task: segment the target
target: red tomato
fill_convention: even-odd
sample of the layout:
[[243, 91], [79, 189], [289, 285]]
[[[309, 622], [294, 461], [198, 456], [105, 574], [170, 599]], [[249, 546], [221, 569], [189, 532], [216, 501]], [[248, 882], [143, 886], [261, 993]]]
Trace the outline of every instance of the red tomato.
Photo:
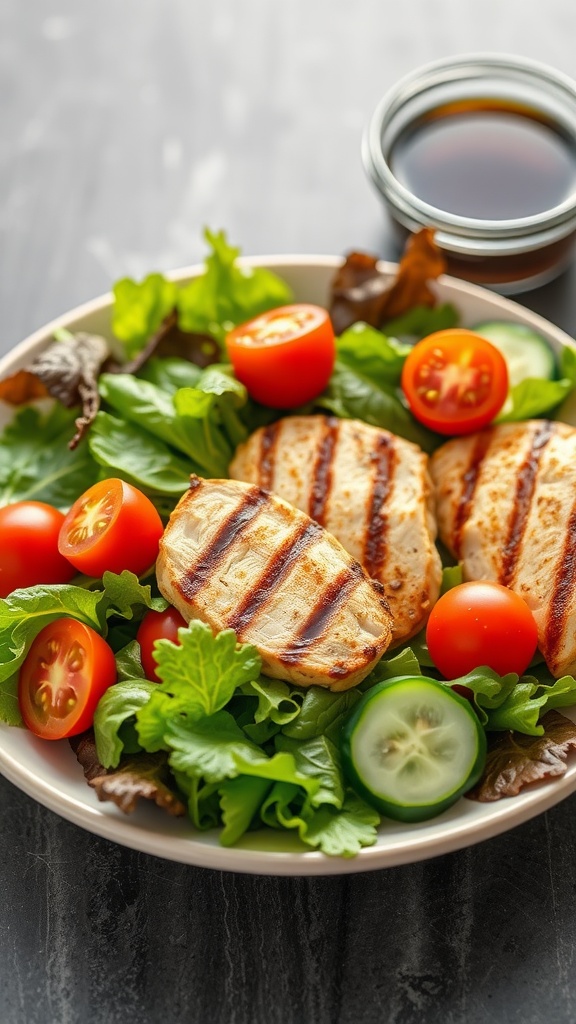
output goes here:
[[537, 645], [537, 627], [533, 616], [526, 603], [513, 591], [496, 583], [482, 581], [464, 583], [446, 592], [433, 607], [426, 629], [426, 639], [431, 657], [437, 667], [447, 679], [454, 679], [484, 664], [501, 675], [512, 672], [522, 675], [534, 655]]
[[81, 733], [91, 726], [96, 706], [102, 695], [116, 680], [116, 666], [113, 652], [103, 639], [90, 627], [72, 618], [61, 618], [50, 623], [36, 637], [20, 670], [18, 696], [21, 713], [27, 727], [36, 735], [45, 739], [55, 740]]
[[139, 627], [136, 637], [141, 649], [141, 660], [147, 679], [156, 682], [161, 682], [156, 673], [156, 662], [153, 656], [153, 652], [155, 641], [161, 639], [167, 639], [178, 645], [178, 629], [188, 625], [177, 609], [170, 607], [161, 613], [151, 610], [146, 613]]
[[58, 536], [65, 517], [62, 513], [48, 504], [32, 501], [23, 501], [0, 508], [0, 597], [4, 598], [17, 588], [25, 588], [40, 584], [56, 584], [69, 582], [75, 574], [75, 569], [58, 550]]
[[159, 540], [163, 532], [162, 521], [152, 502], [135, 487], [119, 479], [112, 478], [95, 484], [78, 499], [67, 514], [60, 530], [58, 547], [61, 553], [80, 571], [91, 576], [100, 576], [107, 570], [117, 573], [127, 569], [139, 576], [152, 566], [157, 557]]
[[506, 361], [498, 349], [479, 335], [464, 329], [448, 329], [433, 333], [416, 344], [405, 360], [401, 382], [408, 404], [415, 418], [431, 429], [443, 434], [464, 434], [478, 430], [490, 423], [502, 408], [508, 393], [508, 373]]
[[335, 342], [333, 328], [327, 311], [315, 305], [299, 304], [273, 309], [231, 331], [226, 338], [228, 353], [237, 377], [246, 387], [254, 399], [273, 408], [285, 409], [299, 406], [318, 396], [324, 389], [331, 375], [335, 359]]

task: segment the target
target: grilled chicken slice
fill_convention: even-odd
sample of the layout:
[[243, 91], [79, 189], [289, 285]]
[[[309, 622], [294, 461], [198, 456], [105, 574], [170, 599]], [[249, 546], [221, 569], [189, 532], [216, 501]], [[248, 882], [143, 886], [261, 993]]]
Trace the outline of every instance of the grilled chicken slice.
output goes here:
[[162, 593], [187, 619], [200, 618], [216, 631], [232, 627], [241, 641], [254, 644], [261, 654], [265, 674], [305, 686], [314, 684], [341, 691], [355, 685], [365, 677], [389, 645], [392, 631], [392, 618], [381, 588], [328, 532], [286, 502], [255, 486], [232, 480], [203, 480], [192, 476], [191, 485], [174, 510], [161, 542], [157, 570], [158, 585]]
[[559, 422], [527, 421], [522, 423], [503, 424], [470, 436], [449, 441], [436, 451], [431, 460], [431, 471], [436, 486], [438, 522], [441, 538], [453, 554], [462, 561], [465, 578], [494, 580], [508, 586], [524, 599], [534, 614], [538, 628], [539, 647], [554, 677], [576, 672], [576, 429]]
[[325, 527], [364, 567], [370, 576], [382, 583], [394, 618], [393, 645], [405, 640], [420, 630], [438, 596], [441, 577], [441, 563], [435, 544], [436, 531], [427, 456], [415, 445], [388, 432], [361, 422], [317, 415], [288, 417], [257, 431], [238, 449], [230, 467], [231, 477], [254, 483], [279, 495]]

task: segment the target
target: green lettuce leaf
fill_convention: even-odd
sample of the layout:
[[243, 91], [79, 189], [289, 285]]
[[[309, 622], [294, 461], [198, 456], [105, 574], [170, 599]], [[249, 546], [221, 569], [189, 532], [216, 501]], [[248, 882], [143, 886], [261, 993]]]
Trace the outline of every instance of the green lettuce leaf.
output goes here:
[[206, 229], [205, 238], [210, 248], [206, 261], [206, 270], [204, 274], [192, 280], [180, 290], [177, 298], [178, 322], [182, 330], [208, 334], [222, 342], [229, 327], [242, 323], [266, 310], [290, 303], [293, 299], [292, 293], [287, 284], [271, 271], [260, 268], [242, 268], [236, 262], [241, 250], [229, 244], [224, 231], [212, 232]]
[[531, 675], [519, 676], [512, 672], [502, 677], [488, 667], [480, 667], [472, 672], [449, 682], [451, 686], [458, 685], [465, 687], [472, 692], [476, 711], [486, 731], [498, 731], [513, 730], [529, 735], [543, 735], [543, 726], [538, 722], [545, 712], [556, 708], [576, 704], [576, 679], [570, 675], [546, 683]]
[[307, 740], [324, 735], [333, 738], [337, 736], [342, 724], [353, 708], [361, 698], [361, 693], [355, 688], [338, 693], [334, 693], [322, 687], [311, 686], [305, 690], [304, 697], [300, 714], [284, 726], [282, 731], [285, 736], [300, 740]]
[[310, 802], [314, 808], [324, 804], [330, 804], [340, 810], [343, 806], [345, 794], [345, 786], [339, 749], [326, 735], [320, 735], [303, 742], [280, 735], [275, 740], [277, 750], [292, 753], [296, 770], [301, 775], [308, 776], [318, 783], [318, 789], [311, 795]]
[[43, 501], [65, 512], [81, 494], [98, 479], [98, 468], [86, 444], [82, 441], [73, 452], [67, 445], [75, 430], [75, 421], [79, 411], [66, 409], [56, 402], [46, 414], [29, 405], [19, 410], [0, 436], [0, 505], [26, 500]]
[[35, 637], [47, 625], [58, 618], [69, 617], [79, 620], [106, 637], [108, 630], [108, 620], [114, 617], [131, 620], [135, 614], [151, 608], [159, 610], [167, 605], [163, 598], [152, 598], [151, 587], [140, 584], [135, 574], [125, 571], [121, 575], [105, 572], [103, 580], [104, 590], [91, 590], [71, 584], [43, 585], [15, 591], [5, 599], [0, 599], [0, 681], [8, 679], [21, 665]]
[[0, 682], [0, 722], [4, 723], [11, 726], [23, 727], [24, 725], [20, 711], [18, 700], [18, 673], [15, 674], [1, 681]]
[[105, 768], [117, 767], [124, 752], [132, 754], [142, 747], [138, 744], [134, 744], [133, 730], [126, 732], [126, 727], [134, 722], [136, 712], [147, 703], [156, 684], [143, 679], [129, 679], [117, 683], [109, 688], [100, 700], [95, 712], [93, 725], [98, 759]]
[[193, 620], [187, 628], [178, 630], [179, 646], [166, 639], [156, 642], [154, 655], [157, 663], [157, 673], [162, 682], [156, 686], [149, 703], [137, 713], [137, 728], [141, 744], [149, 751], [164, 749], [167, 721], [185, 716], [195, 721], [213, 715], [227, 704], [238, 687], [259, 677], [261, 666], [261, 660], [255, 648], [247, 644], [237, 645], [234, 631], [226, 630], [214, 636], [207, 625]]
[[218, 788], [223, 826], [219, 836], [220, 843], [224, 846], [233, 846], [250, 827], [258, 814], [264, 800], [272, 785], [270, 780], [257, 777], [239, 776], [222, 783]]
[[349, 857], [356, 856], [362, 847], [373, 845], [378, 837], [376, 831], [381, 816], [352, 792], [348, 792], [341, 810], [325, 805], [313, 811], [303, 809], [298, 787], [284, 783], [275, 785], [262, 804], [261, 815], [263, 822], [271, 827], [297, 829], [301, 840], [308, 845], [319, 849], [327, 855]]
[[120, 279], [113, 287], [114, 300], [112, 314], [112, 330], [116, 337], [124, 343], [127, 359], [133, 358], [145, 344], [148, 339], [160, 326], [162, 322], [176, 305], [177, 285], [157, 273], [151, 273], [140, 284], [128, 278]]

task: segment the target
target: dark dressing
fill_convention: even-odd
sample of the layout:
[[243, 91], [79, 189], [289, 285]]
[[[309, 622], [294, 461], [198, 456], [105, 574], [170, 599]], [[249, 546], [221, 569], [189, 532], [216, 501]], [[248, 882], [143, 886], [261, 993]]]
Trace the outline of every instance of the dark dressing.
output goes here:
[[436, 108], [412, 124], [397, 138], [390, 155], [390, 166], [399, 182], [425, 202], [447, 213], [484, 220], [504, 220], [528, 217], [543, 213], [563, 202], [573, 191], [576, 184], [576, 147], [556, 123], [546, 121], [542, 114], [525, 107], [492, 100], [477, 99], [463, 101]]

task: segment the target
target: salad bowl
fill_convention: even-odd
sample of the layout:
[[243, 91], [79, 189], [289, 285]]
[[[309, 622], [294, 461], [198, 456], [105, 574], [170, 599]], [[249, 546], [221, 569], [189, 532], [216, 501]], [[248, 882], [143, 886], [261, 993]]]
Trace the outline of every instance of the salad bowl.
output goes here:
[[[217, 831], [197, 832], [189, 820], [169, 817], [154, 807], [140, 807], [127, 817], [112, 803], [99, 803], [93, 790], [87, 787], [81, 769], [67, 741], [46, 743], [23, 729], [0, 725], [0, 773], [16, 786], [50, 810], [94, 834], [142, 852], [186, 864], [222, 870], [275, 875], [329, 875], [379, 869], [429, 858], [480, 842], [512, 828], [553, 806], [576, 790], [576, 763], [571, 763], [563, 776], [530, 786], [515, 797], [485, 804], [463, 798], [437, 818], [416, 824], [383, 821], [375, 845], [362, 849], [355, 858], [330, 857], [306, 847], [295, 834], [258, 831], [250, 832], [233, 848], [220, 846]], [[432, 284], [439, 300], [457, 306], [464, 327], [483, 321], [508, 320], [528, 326], [543, 335], [556, 351], [575, 344], [565, 333], [541, 317], [503, 297], [463, 281], [444, 276]], [[73, 310], [35, 332], [0, 361], [0, 378], [26, 366], [49, 342], [57, 328], [111, 335], [112, 296], [107, 294]], [[339, 257], [306, 255], [243, 258], [242, 265], [267, 267], [284, 279], [294, 292], [296, 301], [327, 305], [332, 277], [342, 261]], [[168, 276], [176, 282], [186, 282], [202, 272], [202, 265], [178, 270]], [[0, 426], [8, 422], [13, 412], [0, 402]], [[397, 269], [395, 264], [381, 263], [382, 272], [392, 279]], [[576, 709], [566, 712], [576, 722]]]

